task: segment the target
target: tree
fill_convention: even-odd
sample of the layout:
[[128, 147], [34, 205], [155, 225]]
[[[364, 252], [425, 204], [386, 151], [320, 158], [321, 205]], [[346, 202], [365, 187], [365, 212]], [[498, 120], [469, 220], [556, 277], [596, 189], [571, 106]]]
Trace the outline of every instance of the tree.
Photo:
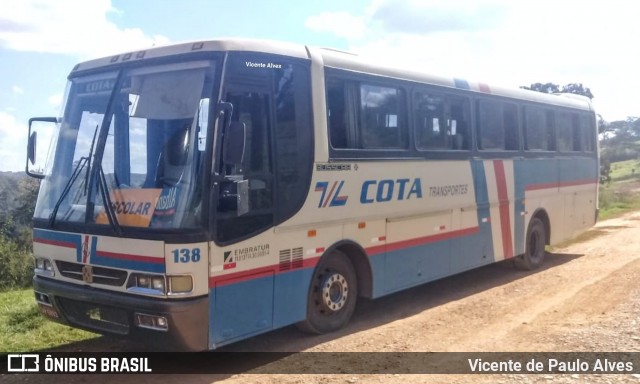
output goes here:
[[571, 83], [562, 87], [561, 93], [568, 93], [582, 95], [588, 97], [589, 99], [593, 99], [593, 95], [590, 89], [586, 87], [584, 87], [582, 83]]
[[521, 86], [520, 88], [539, 92], [552, 94], [555, 93], [559, 93], [560, 89], [558, 85], [549, 82], [547, 83], [537, 83], [531, 84], [530, 88], [526, 86]]
[[612, 122], [603, 122], [599, 128], [603, 138], [601, 146], [601, 157], [603, 161], [615, 162], [620, 161], [638, 158], [640, 154], [640, 118], [633, 117], [629, 117], [625, 120], [621, 120]]
[[18, 194], [17, 198], [18, 206], [13, 210], [12, 214], [13, 218], [17, 225], [26, 226], [30, 226], [33, 216], [40, 183], [39, 180], [30, 177], [26, 177], [21, 179], [18, 185]]
[[570, 83], [563, 86], [561, 89], [559, 85], [552, 83], [548, 82], [546, 83], [532, 83], [529, 87], [525, 86], [521, 86], [520, 88], [539, 92], [551, 94], [558, 93], [568, 93], [582, 95], [588, 97], [589, 99], [593, 99], [593, 94], [588, 87], [584, 87], [582, 83]]

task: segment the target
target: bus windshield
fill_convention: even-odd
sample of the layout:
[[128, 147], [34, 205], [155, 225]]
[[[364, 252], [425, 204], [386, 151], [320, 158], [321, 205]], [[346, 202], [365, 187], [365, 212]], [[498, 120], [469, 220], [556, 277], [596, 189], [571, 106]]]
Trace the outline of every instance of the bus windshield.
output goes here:
[[193, 61], [71, 77], [56, 142], [52, 146], [47, 163], [47, 168], [36, 206], [35, 218], [49, 220], [49, 226], [64, 222], [85, 225], [109, 225], [118, 230], [125, 227], [181, 229], [201, 227], [201, 168], [206, 140], [209, 102], [213, 89], [214, 61]]

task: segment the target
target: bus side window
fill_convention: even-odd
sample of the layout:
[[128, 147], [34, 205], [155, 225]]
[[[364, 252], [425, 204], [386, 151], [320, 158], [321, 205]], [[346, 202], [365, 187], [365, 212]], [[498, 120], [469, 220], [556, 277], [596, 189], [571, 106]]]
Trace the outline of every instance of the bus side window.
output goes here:
[[404, 117], [404, 95], [401, 89], [383, 86], [365, 84], [361, 84], [360, 89], [360, 111], [361, 119], [360, 132], [361, 148], [370, 149], [407, 149], [408, 143], [407, 126]]
[[594, 119], [592, 115], [586, 114], [579, 114], [579, 128], [580, 134], [583, 138], [584, 150], [587, 152], [595, 152], [595, 134]]
[[417, 92], [414, 96], [415, 104], [415, 108], [414, 112], [415, 120], [416, 147], [421, 150], [434, 149], [449, 149], [452, 147], [446, 142], [447, 136], [444, 112], [444, 101], [443, 97], [436, 96], [421, 92]]
[[348, 148], [347, 141], [347, 117], [345, 101], [344, 88], [342, 82], [333, 81], [327, 84], [327, 105], [328, 121], [330, 140], [332, 147], [341, 149]]
[[470, 141], [469, 122], [470, 111], [468, 100], [456, 97], [447, 97], [447, 105], [449, 109], [449, 117], [448, 119], [449, 133], [452, 137], [452, 150], [468, 150]]
[[480, 100], [478, 104], [479, 108], [479, 148], [485, 150], [519, 150], [519, 129], [517, 108], [515, 104], [492, 100]]
[[572, 121], [573, 151], [583, 151], [585, 148], [585, 132], [581, 128], [580, 120], [580, 116], [576, 113], [572, 113]]
[[553, 113], [549, 110], [534, 106], [526, 106], [524, 109], [524, 124], [525, 150], [530, 150], [552, 151], [555, 147], [555, 143], [553, 119]]
[[478, 148], [485, 150], [505, 150], [505, 145], [504, 122], [502, 112], [501, 103], [489, 100], [480, 100], [478, 104], [479, 106], [479, 129]]
[[574, 146], [573, 139], [573, 127], [571, 115], [567, 112], [556, 112], [555, 117], [556, 125], [557, 143], [557, 147], [558, 151], [563, 152], [569, 152], [574, 150], [573, 147]]
[[327, 81], [327, 113], [330, 142], [332, 147], [338, 149], [353, 149], [358, 148], [358, 138], [357, 123], [358, 119], [357, 114], [358, 110], [357, 105], [358, 101], [357, 86], [356, 82], [334, 79]]

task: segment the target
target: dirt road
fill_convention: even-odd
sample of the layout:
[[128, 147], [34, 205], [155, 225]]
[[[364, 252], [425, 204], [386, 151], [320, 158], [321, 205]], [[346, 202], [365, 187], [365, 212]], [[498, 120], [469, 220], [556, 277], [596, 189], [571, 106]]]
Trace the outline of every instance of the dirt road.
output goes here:
[[[361, 301], [347, 329], [330, 335], [308, 336], [291, 327], [266, 334], [225, 348], [229, 351], [327, 351], [364, 352], [391, 351], [396, 352], [421, 351], [640, 351], [640, 211], [619, 218], [602, 222], [575, 242], [566, 246], [556, 248], [548, 255], [543, 268], [533, 272], [516, 271], [509, 262], [482, 268], [373, 301]], [[640, 382], [640, 375], [587, 375], [583, 374], [549, 375], [504, 374], [500, 375], [410, 375], [387, 374], [377, 375], [273, 375], [244, 373], [239, 375], [219, 375], [157, 376], [155, 382], [203, 383], [220, 382], [229, 384], [244, 383], [383, 383], [413, 382], [418, 383], [444, 382], [449, 383], [527, 383]], [[140, 382], [141, 376], [102, 377], [100, 381], [111, 381], [120, 384]], [[11, 382], [52, 382], [41, 376], [13, 376]], [[65, 349], [96, 350], [105, 346], [103, 341]], [[89, 378], [75, 375], [66, 377], [64, 382], [88, 382]]]

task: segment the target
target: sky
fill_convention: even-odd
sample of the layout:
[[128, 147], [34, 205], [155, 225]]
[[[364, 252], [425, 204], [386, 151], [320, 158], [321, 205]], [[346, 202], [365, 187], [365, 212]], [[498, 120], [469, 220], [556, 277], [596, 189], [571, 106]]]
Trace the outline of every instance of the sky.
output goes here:
[[640, 24], [636, 21], [640, 10], [640, 2], [622, 0], [333, 0], [234, 0], [2, 0], [0, 22], [0, 171], [24, 171], [28, 118], [39, 116], [59, 116], [68, 74], [76, 63], [89, 59], [173, 43], [225, 37], [238, 37], [277, 40], [349, 51], [383, 64], [511, 87], [550, 82], [557, 84], [582, 83], [593, 91], [595, 109], [607, 121], [623, 120], [632, 116], [640, 116]]

